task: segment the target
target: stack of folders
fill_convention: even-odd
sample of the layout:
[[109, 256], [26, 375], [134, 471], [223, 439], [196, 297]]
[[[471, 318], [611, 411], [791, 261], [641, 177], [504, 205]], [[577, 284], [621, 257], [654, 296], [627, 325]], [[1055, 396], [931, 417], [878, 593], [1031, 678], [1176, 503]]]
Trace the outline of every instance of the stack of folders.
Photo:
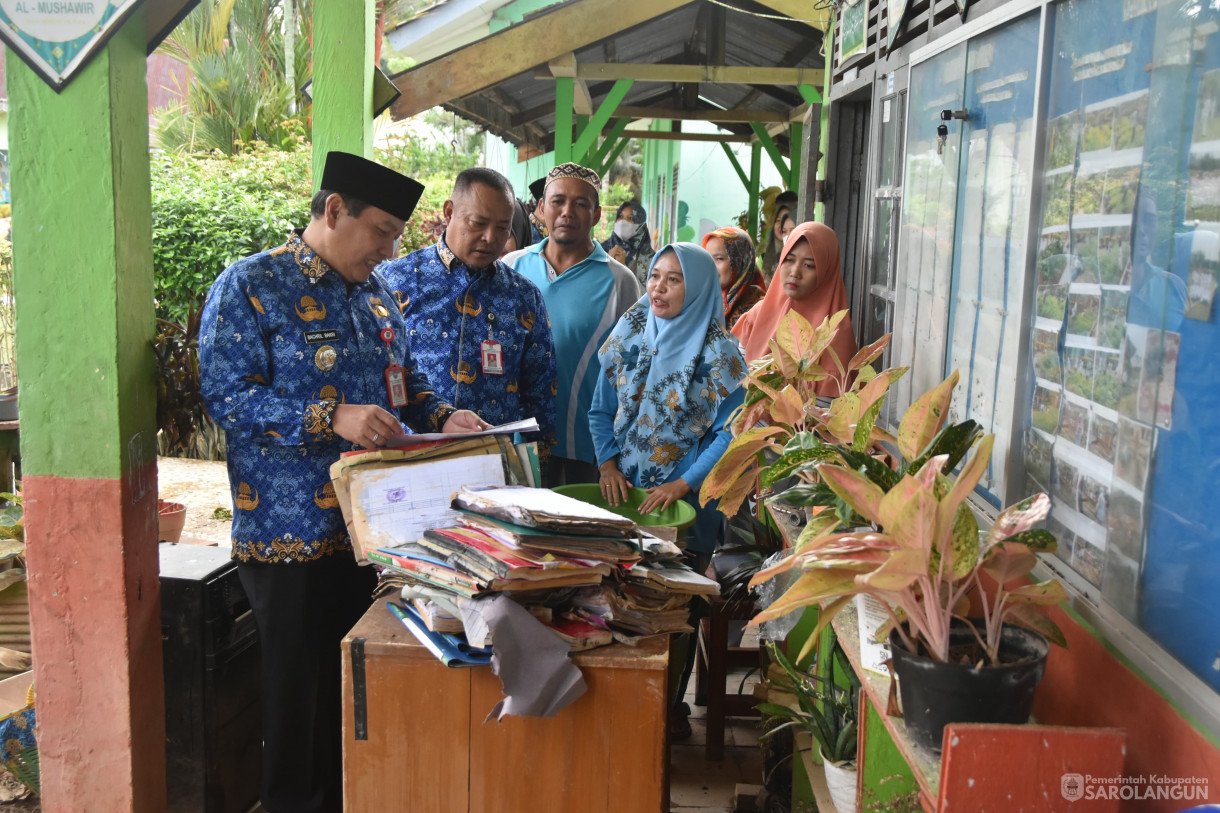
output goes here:
[[406, 581], [418, 621], [433, 632], [451, 632], [460, 624], [463, 604], [502, 592], [528, 609], [576, 652], [617, 641], [632, 643], [645, 636], [688, 631], [689, 604], [694, 596], [719, 594], [719, 585], [683, 565], [679, 547], [651, 536], [629, 520], [598, 507], [544, 489], [504, 486], [492, 488], [463, 488], [452, 498], [457, 521], [425, 531], [416, 542], [368, 551], [368, 558], [386, 568], [390, 579]]

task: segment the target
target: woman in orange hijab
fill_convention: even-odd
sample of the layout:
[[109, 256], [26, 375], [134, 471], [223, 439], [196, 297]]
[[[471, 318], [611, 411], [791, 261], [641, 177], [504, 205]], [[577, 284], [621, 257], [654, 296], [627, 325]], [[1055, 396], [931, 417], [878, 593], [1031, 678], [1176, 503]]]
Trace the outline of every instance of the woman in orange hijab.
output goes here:
[[[806, 222], [797, 226], [786, 240], [780, 253], [776, 273], [765, 297], [739, 320], [732, 331], [743, 343], [747, 363], [770, 353], [768, 344], [774, 336], [781, 318], [790, 310], [794, 310], [816, 327], [827, 317], [849, 306], [840, 266], [840, 250], [838, 238], [829, 227], [817, 222]], [[841, 322], [831, 346], [844, 366], [856, 352], [857, 348], [849, 316]], [[839, 395], [837, 382], [828, 378], [818, 386], [818, 395]]]

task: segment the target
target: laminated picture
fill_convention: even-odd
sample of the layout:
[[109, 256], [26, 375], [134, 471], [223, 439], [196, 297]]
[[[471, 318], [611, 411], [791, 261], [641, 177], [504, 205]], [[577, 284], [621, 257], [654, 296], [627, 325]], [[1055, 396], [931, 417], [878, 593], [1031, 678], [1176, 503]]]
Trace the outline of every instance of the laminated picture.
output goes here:
[[1140, 183], [1140, 167], [1127, 167], [1119, 169], [1112, 169], [1107, 173], [1103, 191], [1102, 212], [1108, 215], [1130, 215], [1134, 210], [1135, 199]]
[[1121, 348], [1127, 320], [1128, 291], [1124, 289], [1103, 289], [1100, 296], [1100, 313], [1096, 339], [1099, 346], [1116, 350]]
[[1220, 260], [1211, 255], [1210, 251], [1195, 250], [1191, 255], [1191, 272], [1186, 281], [1186, 318], [1204, 322], [1211, 321], [1211, 303], [1215, 302], [1216, 288], [1220, 287]]
[[1059, 332], [1034, 327], [1034, 364], [1037, 377], [1057, 383], [1061, 380], [1061, 366], [1058, 346], [1059, 342]]
[[1117, 227], [1108, 227], [1100, 229], [1098, 233], [1098, 266], [1101, 284], [1118, 285], [1129, 285], [1131, 269], [1131, 230], [1129, 225]]
[[1100, 350], [1095, 354], [1094, 367], [1093, 396], [1094, 402], [1109, 409], [1117, 410], [1119, 401], [1121, 357], [1119, 352]]
[[1069, 292], [1067, 306], [1067, 333], [1074, 335], [1095, 338], [1100, 312], [1100, 296], [1096, 293], [1087, 293]]
[[1081, 148], [1083, 152], [1092, 152], [1111, 149], [1113, 144], [1113, 105], [1085, 111], [1084, 128]]
[[1107, 506], [1109, 494], [1109, 486], [1086, 474], [1080, 474], [1078, 488], [1078, 509], [1080, 513], [1092, 520], [1104, 526], [1107, 521]]
[[1105, 552], [1100, 548], [1096, 547], [1082, 537], [1077, 537], [1074, 545], [1071, 566], [1093, 586], [1099, 587], [1101, 583], [1102, 567]]
[[1037, 316], [1057, 321], [1063, 321], [1066, 312], [1068, 295], [1068, 286], [1063, 284], [1039, 286], [1037, 296]]
[[1172, 429], [1173, 409], [1173, 401], [1176, 383], [1176, 370], [1180, 354], [1180, 334], [1167, 331], [1152, 331], [1149, 337], [1149, 343], [1145, 358], [1144, 373], [1146, 377], [1155, 365], [1159, 373], [1155, 386], [1155, 426], [1167, 429]]
[[1119, 398], [1118, 409], [1123, 415], [1150, 424], [1153, 419], [1155, 403], [1155, 395], [1144, 411], [1140, 412], [1141, 392], [1145, 362], [1145, 353], [1149, 329], [1139, 325], [1128, 324], [1125, 333], [1121, 356]]
[[1114, 476], [1134, 487], [1139, 494], [1145, 493], [1150, 461], [1155, 440], [1155, 432], [1153, 428], [1120, 416], [1118, 422], [1118, 437], [1114, 465]]
[[1047, 528], [1055, 537], [1058, 543], [1055, 555], [1070, 566], [1072, 560], [1073, 550], [1076, 539], [1076, 535], [1057, 519], [1053, 512], [1049, 518]]
[[1038, 384], [1035, 388], [1032, 406], [1031, 422], [1033, 426], [1049, 434], [1054, 434], [1058, 429], [1061, 395], [1060, 391]]
[[1117, 422], [1102, 416], [1095, 411], [1091, 418], [1088, 445], [1089, 451], [1095, 455], [1110, 463], [1114, 462], [1117, 438]]
[[1196, 143], [1216, 140], [1220, 140], [1220, 68], [1205, 72], [1200, 76], [1198, 86], [1198, 102], [1196, 106], [1195, 120], [1192, 141]]
[[1148, 105], [1148, 93], [1145, 91], [1135, 98], [1115, 106], [1113, 115], [1114, 149], [1119, 150], [1143, 148], [1145, 139]]
[[1064, 379], [1064, 385], [1066, 389], [1088, 400], [1092, 400], [1095, 352], [1092, 348], [1076, 347], [1065, 347], [1063, 355]]
[[1090, 283], [1095, 284], [1100, 281], [1098, 261], [1099, 239], [1099, 232], [1095, 229], [1078, 229], [1073, 232], [1072, 245], [1074, 254], [1078, 257], [1079, 261], [1074, 267], [1069, 281], [1079, 283]]
[[1072, 212], [1073, 216], [1101, 214], [1102, 210], [1102, 201], [1105, 190], [1105, 172], [1096, 172], [1091, 174], [1077, 174], [1073, 187], [1073, 203]]
[[1189, 165], [1189, 180], [1186, 204], [1186, 219], [1214, 223], [1220, 220], [1220, 154], [1201, 152], [1191, 154]]
[[1046, 165], [1048, 169], [1054, 169], [1075, 164], [1080, 134], [1081, 114], [1079, 110], [1075, 110], [1051, 120], [1049, 124], [1049, 144], [1047, 152]]
[[1143, 556], [1144, 530], [1143, 501], [1121, 486], [1113, 486], [1110, 492], [1107, 519], [1108, 545], [1129, 558], [1139, 561]]
[[1074, 174], [1070, 172], [1062, 172], [1052, 175], [1048, 174], [1045, 179], [1043, 223], [1044, 227], [1066, 225], [1070, 222], [1072, 211], [1073, 182]]
[[1045, 285], [1066, 283], [1070, 281], [1070, 276], [1067, 271], [1071, 256], [1067, 251], [1067, 231], [1043, 235], [1040, 242], [1041, 246], [1038, 257], [1038, 283]]
[[1053, 457], [1053, 442], [1047, 436], [1032, 428], [1026, 428], [1024, 448], [1024, 454], [1026, 473], [1037, 485], [1036, 489], [1030, 492], [1045, 491], [1049, 492], [1051, 484], [1051, 476]]
[[1088, 432], [1090, 413], [1088, 407], [1074, 402], [1069, 398], [1064, 398], [1060, 420], [1058, 435], [1069, 442], [1083, 449], [1087, 446]]
[[1056, 505], [1075, 509], [1077, 501], [1077, 491], [1079, 483], [1079, 474], [1075, 466], [1061, 459], [1056, 459], [1052, 475], [1052, 496]]
[[1137, 622], [1137, 618], [1140, 599], [1140, 571], [1137, 563], [1115, 552], [1111, 547], [1106, 550], [1104, 569], [1102, 576], [1101, 591], [1103, 596], [1110, 605], [1130, 621]]

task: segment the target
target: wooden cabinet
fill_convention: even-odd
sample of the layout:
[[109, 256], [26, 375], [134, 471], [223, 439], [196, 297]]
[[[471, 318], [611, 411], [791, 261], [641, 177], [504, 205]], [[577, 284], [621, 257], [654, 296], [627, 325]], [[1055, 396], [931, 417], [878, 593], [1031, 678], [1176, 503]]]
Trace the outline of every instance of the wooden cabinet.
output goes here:
[[552, 719], [507, 717], [500, 723], [483, 720], [502, 696], [500, 681], [489, 668], [451, 669], [437, 661], [379, 601], [371, 608], [343, 641], [343, 753], [345, 810], [354, 813], [380, 811], [536, 813], [544, 810], [607, 813], [666, 810], [668, 805], [667, 706], [668, 640], [643, 641], [638, 647], [610, 646], [572, 657], [581, 669], [589, 690]]

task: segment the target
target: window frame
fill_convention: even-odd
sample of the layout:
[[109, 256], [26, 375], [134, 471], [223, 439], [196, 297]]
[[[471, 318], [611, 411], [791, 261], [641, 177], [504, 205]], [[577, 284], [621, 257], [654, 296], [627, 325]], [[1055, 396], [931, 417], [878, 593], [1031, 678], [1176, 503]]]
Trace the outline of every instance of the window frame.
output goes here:
[[[1038, 580], [1058, 578], [1070, 597], [1066, 608], [1107, 646], [1169, 700], [1171, 704], [1210, 736], [1220, 738], [1220, 694], [1146, 632], [1104, 601], [1100, 590], [1063, 562], [1045, 555], [1031, 573]], [[895, 70], [907, 72], [903, 139], [904, 149], [911, 115], [910, 76], [912, 69], [941, 53], [1037, 10], [1040, 17], [1034, 111], [1034, 152], [1031, 178], [1044, 178], [1049, 74], [1051, 59], [1052, 15], [1059, 0], [1011, 0], [1003, 6], [976, 17], [911, 54], [906, 65]], [[1025, 468], [1022, 432], [1029, 410], [1014, 410], [1009, 433], [1011, 440], [1003, 499], [1005, 506], [1024, 496]], [[1021, 313], [1018, 395], [1028, 405], [1035, 385], [1030, 353], [1037, 285], [1027, 284]], [[1025, 274], [1027, 283], [1037, 274], [1037, 247], [1041, 221], [1043, 183], [1035, 181], [1029, 197]], [[992, 525], [999, 511], [988, 499], [975, 491], [968, 500], [983, 528]], [[896, 267], [894, 280], [896, 292], [906, 270]], [[903, 312], [895, 305], [894, 320]], [[904, 173], [909, 157], [904, 154]], [[961, 224], [954, 223], [955, 236]], [[952, 351], [946, 340], [945, 353]]]

